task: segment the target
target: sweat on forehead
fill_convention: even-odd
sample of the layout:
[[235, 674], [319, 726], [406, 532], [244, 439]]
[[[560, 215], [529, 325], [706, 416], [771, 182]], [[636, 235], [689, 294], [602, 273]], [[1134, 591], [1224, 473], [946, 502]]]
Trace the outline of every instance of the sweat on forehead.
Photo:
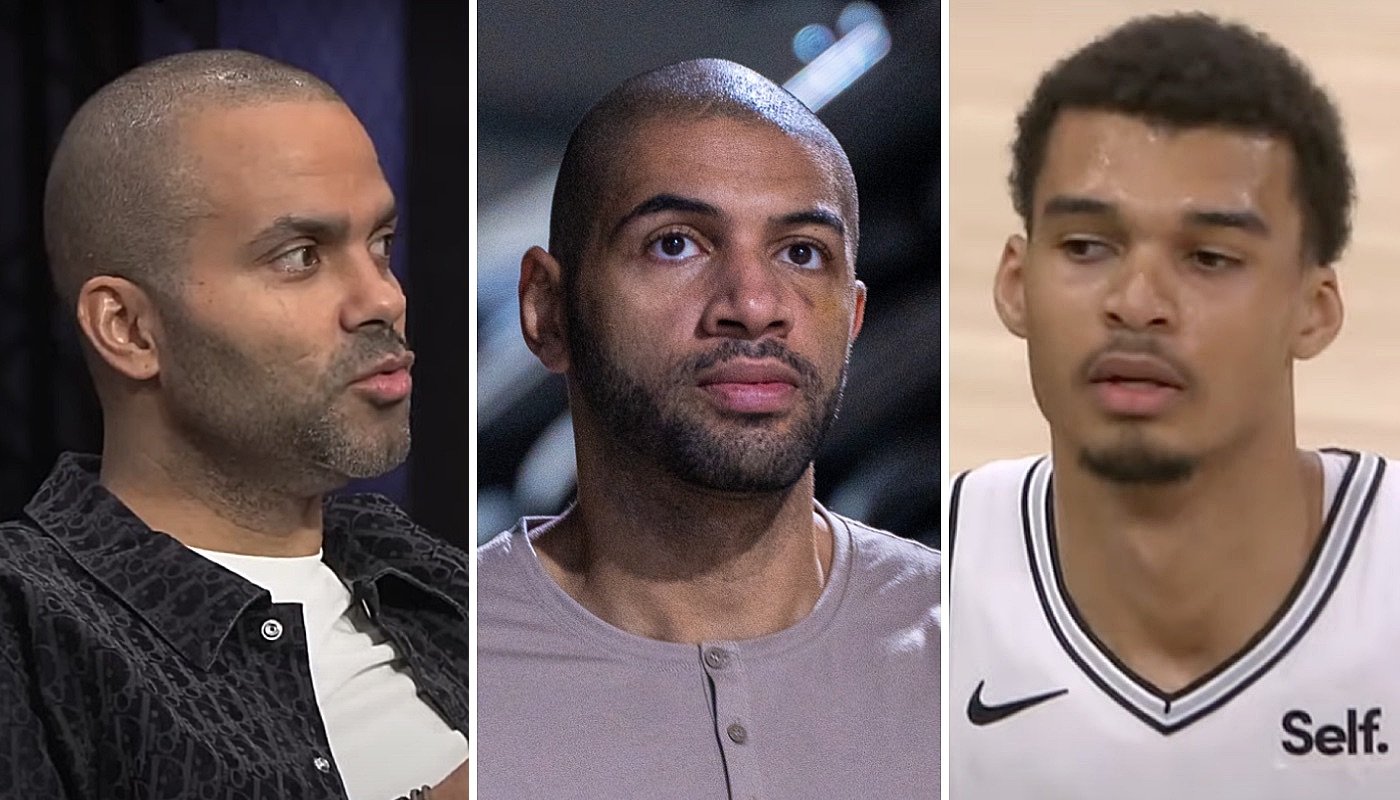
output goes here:
[[201, 110], [286, 101], [342, 101], [328, 84], [303, 70], [251, 53], [229, 50], [211, 50], [178, 54], [143, 65], [108, 83], [83, 104], [63, 133], [48, 176], [44, 201], [45, 240], [55, 287], [70, 310], [84, 281], [97, 274], [113, 274], [167, 289], [174, 283], [174, 269], [187, 242], [189, 218], [199, 213], [198, 193], [179, 149], [179, 121]]
[[575, 129], [567, 147], [555, 187], [551, 212], [549, 250], [571, 274], [575, 269], [619, 164], [625, 162], [633, 135], [650, 121], [724, 118], [773, 127], [801, 142], [832, 174], [839, 187], [849, 231], [858, 231], [858, 206], [855, 180], [844, 150], [818, 117], [787, 91], [748, 67], [718, 59], [700, 59], [667, 66], [635, 76], [618, 86], [594, 105]]

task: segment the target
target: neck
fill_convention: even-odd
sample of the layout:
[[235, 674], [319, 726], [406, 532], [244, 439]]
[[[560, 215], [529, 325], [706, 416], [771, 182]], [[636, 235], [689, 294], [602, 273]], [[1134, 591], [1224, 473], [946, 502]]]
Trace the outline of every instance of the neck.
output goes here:
[[1076, 454], [1054, 450], [1054, 496], [1058, 552], [1068, 592], [1091, 631], [1126, 665], [1165, 692], [1181, 689], [1240, 651], [1274, 616], [1298, 580], [1321, 530], [1322, 468], [1316, 455], [1296, 450], [1291, 438], [1270, 447], [1258, 447], [1203, 461], [1187, 480], [1164, 486], [1133, 487], [1107, 482], [1080, 467]]
[[805, 617], [817, 603], [831, 565], [834, 535], [814, 507], [812, 468], [791, 488], [774, 493], [746, 494], [719, 492], [684, 483], [633, 453], [611, 456], [580, 446], [578, 501], [534, 543], [547, 572], [575, 600], [608, 623], [637, 635], [666, 641], [690, 643], [756, 638], [786, 629]]
[[322, 540], [321, 493], [299, 492], [279, 485], [275, 472], [252, 464], [240, 465], [235, 458], [215, 458], [173, 437], [125, 435], [121, 427], [109, 424], [104, 440], [101, 483], [151, 528], [166, 533], [189, 547], [260, 556], [292, 556], [313, 555], [320, 549]]

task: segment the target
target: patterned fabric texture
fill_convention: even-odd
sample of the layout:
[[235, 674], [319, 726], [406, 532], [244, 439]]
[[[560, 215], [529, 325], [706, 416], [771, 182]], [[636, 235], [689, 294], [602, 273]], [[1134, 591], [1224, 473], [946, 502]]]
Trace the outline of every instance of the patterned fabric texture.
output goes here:
[[[299, 605], [272, 603], [268, 593], [146, 526], [97, 482], [98, 458], [65, 454], [25, 510], [25, 519], [0, 525], [0, 797], [240, 799], [345, 798], [345, 791], [328, 745], [314, 693]], [[324, 512], [324, 557], [403, 657], [423, 700], [464, 736], [468, 725], [467, 556], [426, 533], [383, 497], [363, 495], [327, 500]]]

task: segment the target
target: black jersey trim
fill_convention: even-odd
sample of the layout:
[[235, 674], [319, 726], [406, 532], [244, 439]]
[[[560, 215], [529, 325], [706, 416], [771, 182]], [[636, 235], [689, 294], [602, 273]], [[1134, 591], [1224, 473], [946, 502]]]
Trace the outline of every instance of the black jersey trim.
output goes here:
[[[1027, 568], [1032, 577], [1037, 597], [1050, 630], [1068, 656], [1101, 691], [1150, 726], [1160, 729], [1158, 723], [1134, 704], [1121, 697], [1105, 679], [1093, 668], [1068, 639], [1058, 623], [1051, 607], [1037, 562], [1031, 514], [1031, 489], [1037, 472], [1046, 459], [1042, 458], [1030, 466], [1024, 479], [1021, 494], [1021, 512], [1024, 541], [1026, 546]], [[1046, 497], [1051, 497], [1047, 487]]]
[[953, 568], [953, 558], [956, 538], [960, 500], [963, 483], [969, 472], [965, 471], [955, 477], [950, 491], [946, 549], [947, 571], [949, 586], [951, 587]]
[[1323, 523], [1322, 530], [1302, 571], [1282, 603], [1264, 626], [1230, 658], [1176, 692], [1163, 692], [1119, 660], [1089, 628], [1065, 588], [1058, 558], [1053, 510], [1053, 476], [1046, 476], [1044, 495], [1045, 533], [1050, 560], [1050, 577], [1055, 581], [1055, 593], [1078, 629], [1121, 676], [1163, 703], [1163, 713], [1169, 713], [1173, 706], [1256, 652], [1263, 642], [1277, 630], [1313, 581], [1319, 562], [1338, 536], [1344, 536], [1335, 564], [1304, 617], [1296, 623], [1292, 632], [1260, 664], [1217, 692], [1219, 696], [1183, 718], [1167, 722], [1122, 694], [1079, 650], [1062, 629], [1047, 593], [1036, 554], [1031, 491], [1040, 460], [1028, 470], [1022, 489], [1022, 519], [1030, 570], [1042, 609], [1054, 635], [1068, 655], [1103, 692], [1158, 732], [1169, 735], [1212, 713], [1262, 677], [1299, 642], [1325, 608], [1347, 568], [1380, 487], [1386, 466], [1385, 459], [1375, 456], [1375, 468], [1349, 531], [1335, 532], [1335, 524], [1347, 500], [1355, 497], [1354, 480], [1363, 460], [1360, 453], [1328, 447], [1324, 452], [1345, 455], [1349, 460]]
[[1346, 468], [1335, 495], [1326, 515], [1319, 535], [1303, 568], [1283, 600], [1263, 626], [1238, 650], [1223, 662], [1179, 690], [1168, 692], [1161, 689], [1137, 673], [1117, 658], [1089, 627], [1066, 588], [1056, 545], [1056, 530], [1051, 502], [1053, 477], [1047, 482], [1046, 503], [1046, 527], [1057, 591], [1075, 622], [1100, 652], [1127, 678], [1145, 691], [1161, 700], [1167, 708], [1230, 668], [1244, 658], [1281, 623], [1311, 579], [1317, 563], [1331, 539], [1334, 524], [1343, 502], [1347, 497], [1360, 459], [1352, 456]]

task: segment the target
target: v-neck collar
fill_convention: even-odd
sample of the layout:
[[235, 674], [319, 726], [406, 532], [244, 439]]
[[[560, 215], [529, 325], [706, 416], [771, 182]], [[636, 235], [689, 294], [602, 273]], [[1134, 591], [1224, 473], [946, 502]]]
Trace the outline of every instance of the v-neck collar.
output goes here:
[[1320, 536], [1301, 575], [1273, 617], [1242, 649], [1212, 670], [1178, 691], [1164, 692], [1125, 666], [1089, 629], [1065, 589], [1055, 541], [1052, 468], [1048, 457], [1037, 461], [1026, 474], [1021, 496], [1022, 521], [1030, 569], [1047, 623], [1069, 656], [1101, 690], [1151, 727], [1165, 734], [1173, 733], [1216, 710], [1265, 674], [1300, 640], [1323, 609], [1345, 569], [1370, 510], [1385, 468], [1384, 460], [1374, 455], [1341, 450], [1326, 450], [1321, 458], [1345, 458], [1345, 468], [1332, 496]]

